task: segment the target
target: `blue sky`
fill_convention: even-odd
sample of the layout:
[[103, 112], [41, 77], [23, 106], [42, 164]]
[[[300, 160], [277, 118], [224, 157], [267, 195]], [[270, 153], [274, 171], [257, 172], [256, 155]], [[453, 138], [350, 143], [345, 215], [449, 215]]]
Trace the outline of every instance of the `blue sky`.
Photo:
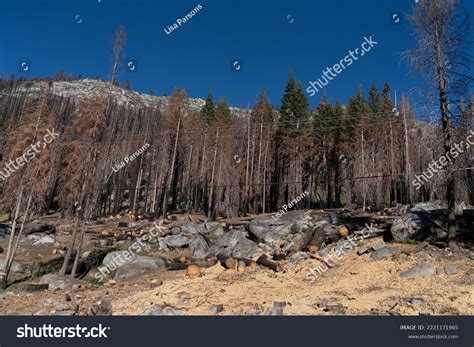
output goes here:
[[[25, 75], [29, 77], [48, 76], [60, 72], [93, 78], [97, 76], [108, 78], [110, 69], [111, 43], [116, 28], [121, 24], [125, 25], [128, 37], [125, 57], [137, 61], [137, 71], [121, 73], [119, 81], [131, 80], [133, 89], [142, 92], [154, 91], [156, 95], [170, 94], [175, 86], [184, 87], [190, 97], [205, 97], [210, 89], [217, 98], [225, 96], [234, 107], [251, 105], [264, 86], [267, 90], [271, 102], [278, 106], [291, 66], [306, 90], [309, 80], [316, 80], [325, 68], [339, 62], [349, 50], [360, 46], [366, 36], [372, 35], [378, 45], [330, 82], [326, 89], [330, 99], [339, 99], [344, 102], [357, 91], [358, 84], [362, 82], [365, 92], [373, 82], [380, 87], [387, 81], [400, 93], [424, 85], [417, 77], [410, 75], [406, 64], [400, 61], [399, 53], [416, 46], [407, 22], [403, 16], [397, 25], [390, 20], [393, 12], [408, 13], [415, 0], [306, 0], [278, 1], [244, 0], [240, 1], [202, 0], [156, 1], [144, 0], [0, 0], [0, 73], [20, 75], [19, 62], [23, 59], [31, 61], [31, 72]], [[196, 15], [170, 34], [163, 30], [199, 4], [203, 7]], [[243, 61], [242, 72], [231, 71], [231, 63], [235, 58]], [[321, 92], [309, 99], [312, 108], [320, 102]]]

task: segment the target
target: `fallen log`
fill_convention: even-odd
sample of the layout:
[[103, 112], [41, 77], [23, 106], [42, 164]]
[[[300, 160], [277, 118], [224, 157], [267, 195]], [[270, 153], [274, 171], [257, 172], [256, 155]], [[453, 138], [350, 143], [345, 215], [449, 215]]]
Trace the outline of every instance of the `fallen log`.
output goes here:
[[312, 239], [307, 246], [308, 251], [314, 253], [318, 251], [326, 240], [330, 240], [333, 243], [338, 241], [342, 237], [338, 229], [332, 227], [328, 230], [327, 224], [326, 226], [319, 226], [314, 229], [314, 234]]
[[217, 258], [220, 261], [221, 265], [228, 269], [230, 269], [237, 270], [239, 262], [243, 262], [247, 267], [255, 268], [257, 263], [254, 260], [245, 258], [240, 258], [222, 255], [218, 255]]
[[275, 254], [274, 252], [272, 259], [273, 257], [273, 260], [277, 261], [284, 260], [288, 257], [287, 256], [285, 253], [277, 252]]
[[[289, 251], [290, 256], [294, 254], [304, 250], [312, 240], [314, 233], [314, 229], [313, 231], [307, 232], [302, 235], [300, 239], [293, 244]], [[276, 260], [275, 257], [274, 255], [274, 259]]]
[[35, 283], [26, 283], [22, 286], [22, 290], [30, 293], [45, 290], [47, 290], [49, 285], [46, 283], [47, 284]]
[[48, 224], [42, 224], [44, 225], [37, 226], [27, 230], [26, 233], [28, 235], [35, 233], [41, 233], [52, 234], [56, 233], [56, 228], [54, 225]]
[[323, 230], [315, 230], [312, 240], [309, 243], [307, 247], [310, 252], [313, 253], [317, 252], [319, 250], [326, 239], [326, 235], [325, 235]]
[[262, 254], [257, 260], [257, 264], [264, 266], [276, 272], [278, 272], [282, 271], [282, 268], [280, 264], [276, 263], [268, 258], [265, 254]]
[[165, 268], [168, 270], [184, 270], [188, 268], [189, 266], [194, 265], [198, 266], [200, 268], [206, 268], [214, 266], [219, 261], [215, 258], [210, 258], [212, 259], [200, 260], [192, 261], [188, 263], [189, 262], [183, 262], [179, 260], [167, 261], [165, 264]]

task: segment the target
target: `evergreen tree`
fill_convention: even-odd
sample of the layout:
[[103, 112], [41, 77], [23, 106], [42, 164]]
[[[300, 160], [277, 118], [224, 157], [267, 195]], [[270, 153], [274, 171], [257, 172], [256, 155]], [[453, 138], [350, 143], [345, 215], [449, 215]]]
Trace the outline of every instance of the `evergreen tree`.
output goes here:
[[294, 129], [302, 129], [308, 126], [309, 110], [308, 111], [309, 106], [308, 101], [303, 91], [303, 88], [300, 82], [295, 82], [292, 70], [290, 73], [289, 79], [286, 85], [284, 94], [282, 98], [282, 104], [280, 110], [280, 126], [286, 130], [290, 130], [294, 135]]
[[220, 122], [226, 122], [230, 120], [231, 114], [228, 104], [225, 98], [222, 98], [216, 105], [215, 107], [214, 114], [215, 119]]
[[369, 92], [368, 101], [368, 105], [370, 110], [374, 115], [378, 115], [380, 112], [381, 107], [380, 102], [381, 104], [379, 93], [378, 95], [377, 87], [373, 83]]
[[201, 115], [202, 119], [206, 121], [208, 123], [214, 119], [215, 115], [215, 108], [213, 100], [213, 97], [211, 92], [209, 92], [204, 105], [202, 109], [201, 110]]
[[252, 111], [252, 123], [271, 123], [273, 118], [272, 109], [267, 96], [265, 88], [261, 93]]
[[392, 112], [394, 105], [391, 96], [391, 88], [388, 82], [385, 82], [384, 87], [381, 94], [381, 111], [385, 114]]

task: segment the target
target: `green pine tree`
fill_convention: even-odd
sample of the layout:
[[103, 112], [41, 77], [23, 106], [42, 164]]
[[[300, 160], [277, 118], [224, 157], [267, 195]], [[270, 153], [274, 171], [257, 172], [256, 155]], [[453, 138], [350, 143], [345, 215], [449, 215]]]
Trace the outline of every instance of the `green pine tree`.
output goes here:
[[226, 122], [230, 120], [231, 114], [228, 104], [225, 98], [223, 98], [216, 104], [214, 112], [214, 118], [220, 122]]
[[369, 108], [373, 115], [379, 115], [381, 111], [381, 102], [380, 97], [378, 93], [377, 88], [373, 83], [369, 92], [368, 100], [368, 104]]
[[393, 101], [391, 97], [391, 88], [388, 82], [386, 82], [382, 91], [381, 96], [381, 111], [385, 114], [391, 113], [394, 107]]
[[213, 97], [211, 91], [210, 93], [209, 91], [208, 96], [202, 109], [201, 108], [201, 113], [200, 113], [203, 120], [204, 120], [208, 123], [214, 120], [215, 114], [215, 108], [213, 100]]
[[304, 129], [308, 127], [309, 111], [309, 106], [308, 101], [304, 93], [301, 83], [294, 80], [293, 73], [291, 70], [289, 79], [286, 85], [284, 94], [282, 98], [282, 104], [280, 110], [280, 127], [291, 132], [293, 135], [298, 133], [301, 131], [294, 131], [297, 129]]

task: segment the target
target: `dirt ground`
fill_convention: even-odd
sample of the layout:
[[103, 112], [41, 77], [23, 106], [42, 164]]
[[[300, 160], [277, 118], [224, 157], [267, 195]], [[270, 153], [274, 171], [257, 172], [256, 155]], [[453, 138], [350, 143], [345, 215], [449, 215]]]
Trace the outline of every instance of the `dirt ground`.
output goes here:
[[[98, 286], [89, 283], [79, 288], [61, 290], [53, 292], [45, 291], [27, 294], [12, 286], [10, 294], [0, 293], [0, 314], [55, 314], [55, 309], [73, 309], [77, 304], [79, 315], [90, 315], [90, 305], [99, 298], [107, 298], [111, 301], [114, 315], [141, 315], [144, 310], [155, 305], [170, 306], [183, 311], [188, 315], [212, 315], [212, 306], [222, 304], [224, 308], [220, 315], [250, 315], [263, 314], [277, 302], [284, 306], [283, 314], [288, 315], [455, 315], [474, 315], [474, 261], [465, 255], [459, 256], [448, 255], [443, 251], [429, 247], [414, 253], [416, 245], [388, 245], [399, 249], [403, 252], [392, 260], [373, 261], [368, 253], [360, 256], [354, 250], [340, 260], [335, 267], [329, 269], [311, 284], [307, 278], [309, 269], [321, 264], [319, 260], [310, 259], [286, 264], [284, 272], [276, 273], [260, 266], [255, 269], [247, 268], [243, 273], [225, 269], [219, 264], [203, 270], [200, 276], [192, 278], [186, 276], [185, 271], [164, 271], [129, 282]], [[432, 277], [408, 279], [400, 276], [401, 272], [423, 262], [429, 263], [436, 267], [438, 273]], [[453, 275], [445, 274], [444, 269], [446, 265], [454, 266], [458, 272]], [[368, 246], [379, 243], [383, 240], [379, 237], [367, 241]], [[152, 284], [153, 280], [163, 281], [162, 285]], [[71, 301], [66, 301], [66, 294], [71, 297]]]

